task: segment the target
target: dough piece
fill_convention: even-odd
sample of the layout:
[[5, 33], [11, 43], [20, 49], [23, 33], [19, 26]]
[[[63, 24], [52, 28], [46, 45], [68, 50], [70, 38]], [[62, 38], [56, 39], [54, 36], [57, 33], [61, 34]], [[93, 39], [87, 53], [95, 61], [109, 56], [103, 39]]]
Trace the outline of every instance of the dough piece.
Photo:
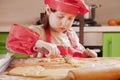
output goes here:
[[52, 58], [54, 59], [46, 58], [43, 58], [39, 59], [39, 62], [52, 62], [65, 63], [66, 62], [64, 58]]
[[53, 62], [64, 63], [66, 62], [64, 58], [55, 58], [50, 60]]
[[51, 59], [49, 58], [42, 58], [38, 60], [40, 61], [38, 62], [51, 62]]
[[46, 69], [40, 66], [24, 66], [22, 67], [16, 67], [10, 70], [8, 73], [10, 75], [24, 76], [37, 77], [45, 77], [47, 75], [41, 75], [41, 71], [42, 72]]

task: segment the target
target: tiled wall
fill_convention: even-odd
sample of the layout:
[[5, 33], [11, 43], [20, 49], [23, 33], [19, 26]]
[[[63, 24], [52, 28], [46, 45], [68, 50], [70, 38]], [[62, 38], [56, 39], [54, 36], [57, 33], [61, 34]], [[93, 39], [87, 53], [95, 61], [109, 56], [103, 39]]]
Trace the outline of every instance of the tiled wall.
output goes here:
[[43, 0], [0, 0], [0, 25], [11, 25], [12, 23], [27, 24], [35, 24], [35, 22], [39, 19], [41, 11], [42, 12], [44, 12], [45, 8], [45, 5], [43, 4]]

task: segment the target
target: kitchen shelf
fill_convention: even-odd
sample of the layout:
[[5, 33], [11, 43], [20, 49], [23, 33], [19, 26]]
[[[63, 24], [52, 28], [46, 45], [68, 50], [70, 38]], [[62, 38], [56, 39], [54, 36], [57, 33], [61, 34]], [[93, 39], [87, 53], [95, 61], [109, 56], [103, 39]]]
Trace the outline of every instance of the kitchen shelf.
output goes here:
[[[120, 26], [104, 26], [98, 27], [100, 26], [97, 26], [93, 27], [84, 27], [84, 32], [120, 32]], [[79, 27], [73, 27], [73, 28], [77, 33], [79, 31]]]
[[[84, 32], [120, 32], [120, 26], [104, 26], [98, 27], [100, 26], [96, 26], [92, 27], [84, 27]], [[3, 26], [0, 26], [0, 32], [9, 32], [11, 27], [9, 26], [5, 26], [7, 25]], [[79, 31], [79, 27], [72, 27], [77, 33]]]

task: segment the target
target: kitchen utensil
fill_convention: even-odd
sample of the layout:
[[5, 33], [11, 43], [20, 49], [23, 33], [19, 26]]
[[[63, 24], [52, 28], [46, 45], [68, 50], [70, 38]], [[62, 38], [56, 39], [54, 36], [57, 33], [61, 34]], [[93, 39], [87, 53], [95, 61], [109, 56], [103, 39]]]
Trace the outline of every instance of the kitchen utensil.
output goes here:
[[74, 58], [71, 54], [68, 53], [68, 46], [66, 49], [66, 53], [67, 53], [64, 58], [66, 62], [70, 64], [75, 67], [77, 67], [79, 62], [78, 60]]
[[96, 10], [95, 12], [96, 8], [101, 7], [101, 5], [97, 5], [99, 6], [92, 4], [94, 5], [87, 5], [87, 6], [89, 10], [89, 12], [84, 15], [85, 26], [102, 26], [99, 24], [97, 24], [96, 20], [95, 22]]
[[70, 63], [73, 58], [70, 54], [67, 54], [64, 58], [67, 63]]
[[10, 62], [14, 59], [13, 54], [9, 53], [5, 54], [0, 56], [0, 74], [5, 71], [8, 66], [9, 66]]
[[87, 5], [87, 6], [89, 10], [89, 12], [84, 15], [84, 19], [87, 20], [94, 20], [95, 18], [95, 10], [96, 8], [101, 7], [101, 5], [97, 6], [98, 5]]

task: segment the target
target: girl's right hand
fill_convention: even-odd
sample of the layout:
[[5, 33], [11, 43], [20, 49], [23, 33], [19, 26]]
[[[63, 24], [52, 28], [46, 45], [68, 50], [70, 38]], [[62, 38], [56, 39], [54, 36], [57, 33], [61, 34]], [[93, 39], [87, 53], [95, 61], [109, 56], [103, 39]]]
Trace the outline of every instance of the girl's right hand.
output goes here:
[[35, 44], [34, 48], [38, 49], [37, 52], [39, 52], [43, 54], [46, 54], [46, 57], [55, 58], [59, 56], [60, 55], [60, 51], [59, 50], [55, 44], [50, 43], [40, 40], [38, 40]]

